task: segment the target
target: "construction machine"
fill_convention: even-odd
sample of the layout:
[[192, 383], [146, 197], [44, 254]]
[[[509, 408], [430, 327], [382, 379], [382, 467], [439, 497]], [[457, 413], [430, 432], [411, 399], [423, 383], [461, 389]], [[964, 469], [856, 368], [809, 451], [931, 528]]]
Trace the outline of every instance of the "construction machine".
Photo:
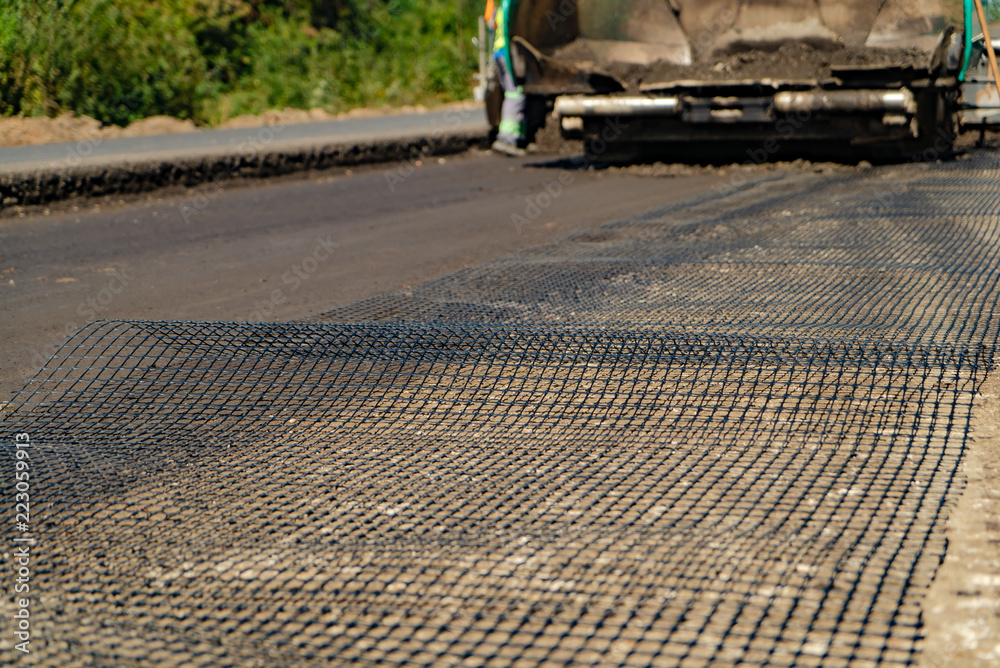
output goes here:
[[[960, 130], [1000, 128], [1000, 100], [989, 61], [994, 46], [987, 30], [988, 0], [519, 0], [511, 12], [509, 43], [514, 73], [526, 92], [546, 110], [565, 138], [582, 140], [587, 154], [606, 163], [652, 159], [733, 159], [761, 162], [792, 157], [848, 157], [854, 159], [936, 158], [948, 154]], [[494, 125], [499, 119], [500, 97], [487, 94], [487, 113]]]

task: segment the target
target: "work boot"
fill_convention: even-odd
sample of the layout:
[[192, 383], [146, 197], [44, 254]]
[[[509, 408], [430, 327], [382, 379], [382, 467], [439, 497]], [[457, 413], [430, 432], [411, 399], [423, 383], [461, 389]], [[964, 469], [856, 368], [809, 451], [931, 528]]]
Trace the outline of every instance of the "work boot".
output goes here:
[[511, 157], [521, 157], [527, 154], [526, 153], [525, 149], [521, 148], [514, 144], [498, 139], [492, 145], [492, 150], [498, 153]]

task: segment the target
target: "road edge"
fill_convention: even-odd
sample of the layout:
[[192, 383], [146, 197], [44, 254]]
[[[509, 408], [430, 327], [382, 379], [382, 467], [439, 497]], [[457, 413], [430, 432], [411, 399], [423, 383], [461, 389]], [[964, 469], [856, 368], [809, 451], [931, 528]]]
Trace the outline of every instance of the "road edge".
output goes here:
[[96, 164], [62, 165], [55, 167], [37, 166], [0, 172], [0, 212], [15, 207], [42, 205], [64, 200], [146, 192], [173, 186], [195, 187], [202, 184], [225, 182], [236, 179], [260, 179], [331, 167], [411, 160], [424, 156], [455, 154], [487, 145], [488, 130], [454, 130], [446, 132], [437, 131], [421, 136], [410, 135], [396, 138], [334, 142], [302, 142], [256, 150], [227, 150], [198, 154], [161, 155], [136, 159], [110, 160]]
[[989, 373], [978, 391], [973, 409], [970, 438], [962, 461], [963, 488], [957, 502], [951, 508], [945, 529], [948, 542], [947, 553], [927, 593], [923, 605], [924, 640], [918, 667], [923, 668], [947, 668], [954, 665], [969, 668], [994, 668], [1000, 659], [1000, 554], [997, 550], [997, 536], [1000, 514], [1000, 374], [994, 371]]

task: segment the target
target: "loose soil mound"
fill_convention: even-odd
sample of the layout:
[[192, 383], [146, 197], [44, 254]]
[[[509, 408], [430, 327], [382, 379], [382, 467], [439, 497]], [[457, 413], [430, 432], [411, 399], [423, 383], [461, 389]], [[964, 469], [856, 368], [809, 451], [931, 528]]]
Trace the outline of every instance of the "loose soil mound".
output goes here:
[[816, 48], [804, 43], [786, 43], [775, 51], [749, 50], [696, 62], [689, 67], [661, 61], [651, 66], [611, 65], [608, 70], [629, 89], [635, 90], [640, 84], [691, 79], [716, 80], [757, 80], [766, 78], [799, 79], [821, 79], [831, 76], [830, 67], [911, 67], [915, 69], [927, 69], [930, 55], [918, 49], [865, 49], [841, 47], [832, 50]]
[[18, 117], [0, 118], [0, 147], [18, 146], [127, 137], [133, 137], [197, 131], [195, 124], [189, 120], [181, 120], [166, 116], [155, 116], [137, 121], [125, 128], [114, 126], [103, 126], [97, 119], [67, 113], [54, 118], [40, 117]]

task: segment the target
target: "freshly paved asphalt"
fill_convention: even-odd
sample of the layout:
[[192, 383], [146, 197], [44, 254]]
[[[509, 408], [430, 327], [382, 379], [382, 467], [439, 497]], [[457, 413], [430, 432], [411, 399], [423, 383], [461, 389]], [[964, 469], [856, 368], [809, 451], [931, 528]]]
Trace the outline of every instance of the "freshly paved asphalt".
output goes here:
[[[5, 352], [0, 358], [0, 402], [7, 400], [71, 332], [91, 320], [119, 318], [282, 321], [300, 319], [362, 298], [424, 281], [468, 266], [709, 190], [721, 180], [712, 174], [678, 178], [653, 178], [608, 171], [565, 171], [558, 167], [524, 167], [546, 163], [545, 156], [511, 160], [481, 152], [462, 156], [331, 171], [313, 177], [294, 176], [221, 190], [210, 184], [187, 191], [154, 194], [122, 206], [114, 200], [95, 200], [82, 209], [64, 208], [20, 218], [0, 218], [0, 337]], [[323, 258], [310, 272], [304, 270], [316, 253]], [[511, 222], [513, 214], [524, 218], [529, 224]], [[337, 244], [329, 255], [322, 244]]]

